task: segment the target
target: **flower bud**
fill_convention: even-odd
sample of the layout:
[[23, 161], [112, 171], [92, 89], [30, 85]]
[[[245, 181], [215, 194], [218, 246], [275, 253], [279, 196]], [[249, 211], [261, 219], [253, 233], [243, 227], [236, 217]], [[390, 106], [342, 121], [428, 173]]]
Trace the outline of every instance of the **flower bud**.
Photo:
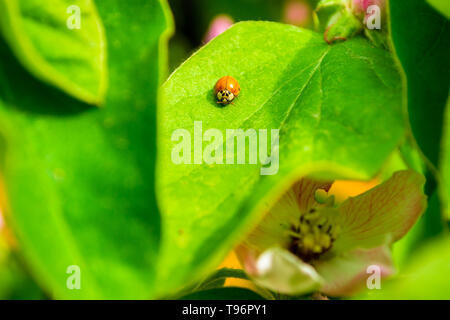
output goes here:
[[226, 15], [217, 15], [212, 21], [209, 28], [207, 33], [204, 39], [204, 42], [207, 43], [213, 39], [217, 36], [226, 31], [234, 22], [232, 18], [230, 16]]

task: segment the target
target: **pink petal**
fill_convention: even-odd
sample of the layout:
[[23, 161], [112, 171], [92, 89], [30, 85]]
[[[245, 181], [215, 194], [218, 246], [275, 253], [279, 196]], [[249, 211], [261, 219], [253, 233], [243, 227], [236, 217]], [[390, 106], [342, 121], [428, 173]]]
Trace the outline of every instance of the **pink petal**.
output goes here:
[[381, 278], [385, 277], [393, 273], [392, 262], [389, 249], [386, 245], [371, 249], [356, 249], [350, 252], [343, 253], [325, 260], [320, 260], [313, 264], [317, 271], [324, 280], [325, 284], [322, 287], [320, 291], [329, 296], [351, 296], [366, 286], [368, 278], [373, 274], [367, 270], [369, 266], [375, 266], [379, 267]]
[[257, 274], [256, 263], [256, 261], [261, 252], [255, 249], [247, 247], [247, 246], [242, 244], [237, 247], [234, 250], [239, 261], [248, 274], [253, 275]]
[[215, 18], [212, 21], [204, 40], [205, 43], [207, 43], [213, 39], [217, 36], [226, 31], [234, 22], [232, 18], [230, 16], [226, 15], [220, 15]]
[[297, 198], [297, 201], [300, 212], [305, 212], [312, 208], [317, 206], [318, 204], [315, 198], [315, 194], [317, 190], [325, 190], [327, 193], [333, 184], [329, 181], [325, 182], [318, 181], [307, 178], [303, 178], [298, 182], [293, 185], [292, 189]]
[[3, 228], [5, 224], [4, 225], [4, 221], [1, 209], [0, 207], [0, 233]]
[[310, 265], [302, 261], [297, 257], [285, 249], [277, 248], [272, 248], [265, 251], [261, 255], [256, 255], [256, 252], [241, 245], [236, 251], [238, 257], [240, 257], [245, 270], [256, 284], [262, 287], [285, 294], [298, 295], [312, 292], [318, 289], [322, 283], [322, 280], [314, 268]]
[[368, 0], [353, 0], [353, 5], [354, 11], [356, 14], [360, 14], [364, 12], [365, 2]]
[[314, 207], [322, 206], [315, 199], [315, 192], [320, 189], [328, 191], [331, 186], [331, 182], [320, 182], [307, 178], [303, 178], [292, 186], [267, 212], [263, 219], [247, 238], [244, 242], [246, 246], [253, 248], [261, 252], [271, 247], [276, 246], [287, 247], [291, 241], [291, 237], [289, 234], [292, 225], [297, 222], [302, 212], [305, 212]]
[[426, 207], [426, 197], [423, 193], [423, 186], [425, 182], [425, 178], [421, 175], [411, 170], [407, 170], [397, 172], [387, 181], [368, 191], [354, 198], [347, 199], [339, 208], [339, 222], [341, 231], [334, 245], [334, 250], [343, 251], [358, 247], [367, 248], [371, 248], [396, 241], [405, 235], [424, 211]]
[[298, 26], [303, 26], [307, 24], [309, 20], [310, 12], [310, 8], [308, 4], [302, 1], [289, 1], [285, 6], [283, 17], [283, 21], [290, 24]]
[[380, 9], [383, 13], [384, 12], [385, 2], [385, 0], [353, 0], [353, 6], [352, 6], [354, 14], [358, 16], [363, 15], [368, 15], [367, 9], [371, 6], [373, 5], [377, 5]]

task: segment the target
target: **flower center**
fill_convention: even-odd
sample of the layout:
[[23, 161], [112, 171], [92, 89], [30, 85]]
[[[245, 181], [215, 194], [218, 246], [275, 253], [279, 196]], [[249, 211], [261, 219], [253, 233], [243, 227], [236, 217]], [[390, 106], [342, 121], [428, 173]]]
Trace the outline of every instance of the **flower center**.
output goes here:
[[315, 209], [312, 209], [307, 212], [302, 214], [297, 224], [292, 225], [290, 235], [292, 240], [289, 247], [290, 251], [306, 262], [317, 259], [321, 255], [330, 250], [339, 232], [339, 226], [333, 225], [331, 219], [329, 218], [319, 210]]

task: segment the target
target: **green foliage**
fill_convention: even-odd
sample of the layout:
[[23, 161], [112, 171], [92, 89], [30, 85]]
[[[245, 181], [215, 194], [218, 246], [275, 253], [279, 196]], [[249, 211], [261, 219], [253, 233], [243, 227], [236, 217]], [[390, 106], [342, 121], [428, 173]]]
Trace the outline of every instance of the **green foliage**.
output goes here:
[[[312, 173], [319, 177], [336, 178], [369, 179], [378, 171], [404, 135], [401, 108], [401, 91], [399, 77], [387, 52], [373, 47], [365, 40], [359, 38], [332, 46], [327, 45], [320, 34], [290, 26], [265, 22], [245, 22], [236, 25], [197, 52], [172, 75], [162, 88], [162, 103], [159, 113], [159, 133], [158, 192], [163, 215], [161, 256], [159, 281], [166, 284], [166, 289], [171, 290], [192, 279], [219, 262], [230, 248], [261, 218], [263, 205], [273, 202], [291, 183], [300, 177]], [[171, 159], [172, 148], [178, 143], [171, 140], [173, 130], [185, 128], [193, 134], [194, 121], [203, 121], [203, 132], [210, 128], [217, 128], [225, 134], [225, 129], [280, 129], [280, 171], [275, 176], [260, 176], [261, 164], [223, 165], [175, 165]], [[216, 80], [225, 75], [233, 75], [240, 83], [242, 92], [233, 105], [218, 108], [212, 90]]]
[[255, 19], [264, 20], [280, 21], [282, 15], [283, 5], [283, 1], [277, 0], [228, 0], [224, 1], [198, 0], [171, 0], [169, 1], [177, 19], [181, 24], [176, 26], [179, 29], [185, 29], [189, 34], [199, 40], [203, 38], [213, 18], [219, 15], [225, 14], [231, 16], [236, 22]]
[[443, 14], [443, 15], [449, 19], [450, 19], [450, 2], [446, 0], [427, 0], [427, 2], [437, 10]]
[[210, 276], [202, 283], [200, 287], [203, 288], [210, 286], [210, 284], [217, 281], [218, 280], [224, 280], [228, 278], [235, 278], [240, 279], [249, 280], [248, 276], [246, 274], [243, 270], [237, 269], [225, 268], [221, 268], [215, 272]]
[[[405, 5], [395, 1], [390, 1], [390, 13], [392, 42], [397, 56], [404, 71], [404, 81], [405, 95], [404, 100], [407, 106], [412, 133], [423, 153], [431, 163], [432, 167], [432, 172], [438, 175], [437, 179], [442, 182], [440, 186], [440, 193], [443, 201], [442, 207], [447, 216], [450, 216], [450, 192], [448, 175], [450, 163], [448, 156], [448, 137], [447, 121], [442, 121], [446, 117], [445, 110], [449, 95], [450, 79], [450, 39], [447, 35], [450, 31], [450, 21], [430, 7], [426, 2], [419, 0], [411, 0]], [[448, 1], [428, 1], [445, 12]], [[434, 189], [433, 181], [428, 181], [429, 189]]]
[[246, 274], [243, 270], [237, 269], [225, 268], [221, 268], [210, 275], [203, 280], [193, 286], [187, 288], [177, 293], [177, 296], [184, 296], [193, 293], [207, 290], [220, 288], [224, 287], [227, 278], [233, 278], [249, 280]]
[[415, 300], [420, 299], [441, 300], [446, 300], [450, 299], [450, 281], [448, 276], [450, 259], [450, 237], [444, 237], [429, 244], [417, 252], [411, 260], [407, 268], [403, 271], [401, 275], [391, 281], [381, 284], [381, 290], [374, 290], [365, 298], [376, 299], [407, 299]]
[[[428, 179], [429, 206], [425, 215], [406, 237], [394, 246], [394, 258], [400, 274], [368, 297], [388, 299], [449, 299], [448, 266], [450, 241], [445, 238], [429, 243], [445, 232], [446, 225], [440, 218], [441, 207], [450, 215], [450, 107], [449, 102], [450, 66], [449, 9], [447, 0], [424, 0], [389, 1], [390, 32], [393, 52], [375, 46], [362, 35], [328, 46], [322, 34], [278, 23], [249, 21], [237, 24], [193, 54], [160, 88], [168, 66], [166, 47], [172, 23], [166, 0], [49, 0], [44, 3], [34, 0], [0, 0], [0, 205], [21, 251], [12, 250], [0, 237], [0, 298], [117, 299], [175, 298], [188, 299], [305, 299], [310, 297], [286, 297], [255, 286], [253, 290], [223, 287], [227, 278], [249, 279], [240, 269], [214, 269], [229, 251], [254, 228], [267, 210], [292, 183], [305, 175], [320, 179], [368, 180], [377, 175], [382, 181], [397, 170], [409, 167], [428, 175], [418, 145], [431, 164], [440, 192], [434, 191], [434, 179]], [[269, 155], [280, 161], [272, 175], [260, 175], [271, 164], [249, 164], [250, 144], [246, 142], [245, 164], [175, 164], [172, 160], [173, 147], [180, 143], [171, 137], [176, 129], [186, 129], [194, 141], [194, 121], [201, 121], [203, 133], [210, 128], [219, 129], [226, 141], [204, 141], [199, 152], [214, 153], [226, 162], [225, 145], [233, 139], [226, 136], [226, 129], [267, 130], [270, 142], [270, 130], [279, 129], [279, 147], [273, 145]], [[277, 0], [184, 1], [172, 0], [173, 7], [185, 30], [172, 41], [171, 67], [179, 64], [200, 42], [214, 16], [226, 13], [236, 21], [255, 19], [282, 20], [286, 2]], [[216, 81], [227, 74], [237, 78], [243, 90], [232, 105], [218, 106], [212, 91]], [[352, 37], [362, 26], [346, 6], [346, 17], [331, 36], [339, 37], [343, 29]], [[68, 290], [66, 269], [73, 264], [81, 268], [81, 290]], [[72, 4], [81, 8], [81, 29], [71, 29], [66, 25]], [[417, 143], [405, 138], [405, 119]], [[156, 110], [158, 105], [158, 136], [156, 140]]]
[[407, 102], [410, 123], [412, 131], [422, 151], [436, 167], [438, 163], [441, 137], [442, 133], [442, 119], [449, 92], [450, 78], [450, 37], [446, 36], [450, 33], [450, 22], [430, 7], [422, 0], [411, 0], [406, 3], [398, 1], [390, 1], [391, 29], [392, 41], [397, 55], [405, 74], [404, 85], [406, 91], [405, 102]]
[[446, 109], [444, 117], [444, 129], [441, 156], [440, 167], [442, 175], [441, 179], [440, 188], [440, 192], [443, 203], [442, 205], [444, 213], [448, 220], [450, 220], [450, 98], [449, 98]]
[[220, 288], [201, 291], [189, 294], [179, 299], [181, 300], [264, 300], [264, 298], [259, 295], [248, 289], [231, 287], [227, 287], [225, 288]]
[[25, 271], [22, 263], [16, 253], [11, 251], [8, 245], [1, 236], [0, 238], [0, 300], [9, 299], [42, 299], [44, 297], [40, 289]]
[[[98, 10], [108, 36], [108, 75], [109, 89], [106, 96], [104, 108], [94, 108], [32, 78], [16, 61], [4, 42], [0, 40], [0, 131], [4, 147], [1, 164], [7, 195], [8, 224], [13, 228], [27, 262], [35, 279], [54, 298], [148, 298], [152, 296], [160, 232], [160, 219], [154, 195], [155, 133], [155, 114], [159, 81], [165, 70], [164, 46], [170, 22], [164, 3], [156, 0], [127, 2], [117, 0], [113, 1], [98, 1]], [[82, 275], [81, 290], [66, 289], [67, 269], [69, 265], [79, 265]]]
[[[78, 99], [91, 104], [103, 104], [107, 83], [107, 71], [106, 42], [102, 22], [92, 1], [70, 0], [49, 0], [43, 5], [37, 0], [9, 0], [0, 2], [0, 28], [7, 42], [20, 62], [35, 76], [59, 88]], [[66, 21], [70, 15], [66, 9], [73, 5], [77, 6], [80, 10], [82, 24], [79, 29], [69, 29], [66, 25]]]
[[316, 28], [322, 32], [324, 32], [324, 38], [327, 42], [331, 43], [335, 41], [342, 41], [351, 38], [357, 33], [362, 31], [364, 26], [361, 20], [355, 16], [345, 1], [339, 0], [321, 0], [314, 11], [316, 24], [317, 24]]
[[438, 195], [436, 191], [428, 198], [428, 206], [426, 211], [412, 229], [408, 232], [406, 236], [393, 245], [393, 256], [397, 267], [401, 272], [407, 266], [409, 265], [411, 257], [420, 248], [436, 238], [445, 234], [445, 226], [441, 218], [441, 209]]

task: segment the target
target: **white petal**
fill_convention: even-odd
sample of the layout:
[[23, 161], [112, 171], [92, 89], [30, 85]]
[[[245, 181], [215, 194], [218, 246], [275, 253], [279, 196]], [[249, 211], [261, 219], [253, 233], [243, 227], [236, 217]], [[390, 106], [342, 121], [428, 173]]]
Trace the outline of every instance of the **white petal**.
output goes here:
[[312, 266], [304, 262], [287, 250], [279, 248], [271, 248], [262, 253], [258, 258], [256, 262], [256, 272], [252, 276], [255, 282], [259, 285], [280, 293], [295, 295], [299, 295], [312, 292], [320, 287], [323, 281]]

